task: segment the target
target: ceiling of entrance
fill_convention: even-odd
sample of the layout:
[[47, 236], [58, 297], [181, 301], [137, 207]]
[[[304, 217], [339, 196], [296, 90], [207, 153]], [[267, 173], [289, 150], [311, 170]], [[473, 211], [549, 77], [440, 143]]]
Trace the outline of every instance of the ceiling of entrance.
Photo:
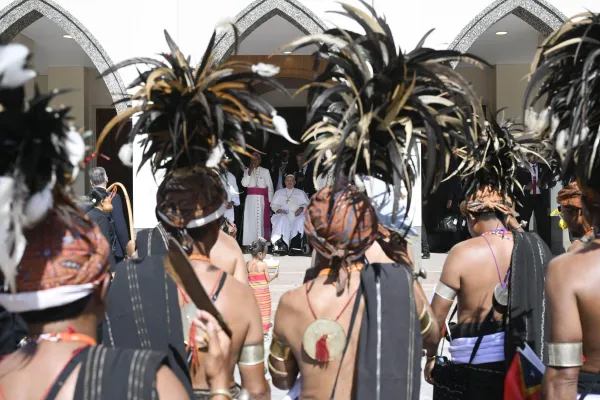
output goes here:
[[35, 42], [34, 53], [34, 66], [40, 75], [46, 75], [48, 67], [84, 66], [90, 68], [95, 69], [94, 65], [83, 49], [79, 46], [75, 40], [62, 37], [67, 33], [63, 29], [46, 17], [43, 16], [20, 33], [24, 35]]
[[[510, 13], [493, 25], [480, 36], [476, 40], [468, 51], [484, 59], [493, 65], [500, 64], [526, 64], [532, 61], [540, 39], [540, 35], [535, 29], [518, 17]], [[499, 36], [495, 32], [507, 32], [506, 35]]]
[[[301, 37], [306, 36], [306, 34], [279, 15], [275, 15], [259, 26], [244, 39], [240, 44], [238, 55], [271, 55], [280, 47], [292, 41]], [[317, 49], [314, 47], [308, 47], [293, 53], [300, 55], [306, 55], [311, 54]], [[276, 54], [283, 54], [281, 51]]]

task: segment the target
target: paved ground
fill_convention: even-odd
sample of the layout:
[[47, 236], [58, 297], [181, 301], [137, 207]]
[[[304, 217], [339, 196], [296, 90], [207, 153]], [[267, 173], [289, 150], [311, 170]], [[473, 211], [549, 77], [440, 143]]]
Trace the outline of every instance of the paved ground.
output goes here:
[[[271, 285], [271, 294], [273, 306], [273, 316], [274, 316], [280, 297], [287, 291], [301, 285], [305, 270], [310, 267], [310, 258], [306, 257], [286, 257], [274, 257], [280, 260], [280, 276]], [[433, 289], [439, 278], [443, 263], [446, 257], [446, 254], [431, 254], [431, 259], [422, 261], [422, 266], [428, 273], [427, 279], [422, 282], [423, 287], [428, 297], [431, 297]], [[432, 400], [432, 387], [422, 379], [421, 388], [421, 400]], [[277, 400], [283, 399], [286, 393], [273, 388], [272, 399]], [[245, 256], [249, 259], [249, 254]]]

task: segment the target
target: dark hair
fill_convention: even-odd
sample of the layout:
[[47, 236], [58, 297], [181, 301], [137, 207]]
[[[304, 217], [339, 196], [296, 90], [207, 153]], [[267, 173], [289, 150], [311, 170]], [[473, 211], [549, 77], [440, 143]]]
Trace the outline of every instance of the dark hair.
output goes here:
[[255, 257], [260, 253], [265, 253], [268, 249], [268, 245], [266, 241], [261, 239], [259, 239], [255, 241], [249, 246], [249, 250], [252, 256]]
[[102, 167], [95, 167], [90, 170], [89, 175], [91, 181], [93, 185], [100, 185], [106, 183], [107, 177], [105, 169]]
[[92, 294], [66, 305], [49, 308], [41, 310], [25, 312], [20, 314], [27, 324], [36, 324], [56, 322], [75, 318], [83, 313], [93, 295]]
[[507, 227], [508, 215], [506, 215], [498, 211], [493, 212], [471, 213], [474, 218], [480, 221], [490, 221], [496, 219], [500, 221], [506, 227]]
[[99, 189], [94, 188], [91, 192], [89, 196], [90, 199], [96, 206], [100, 204], [108, 195], [106, 192], [98, 190]]

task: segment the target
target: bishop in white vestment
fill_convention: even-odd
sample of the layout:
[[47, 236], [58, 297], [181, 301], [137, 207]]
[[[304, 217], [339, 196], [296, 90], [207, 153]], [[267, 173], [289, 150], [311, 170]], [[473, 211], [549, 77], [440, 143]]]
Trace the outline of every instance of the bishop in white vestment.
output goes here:
[[254, 153], [250, 168], [244, 171], [242, 181], [242, 185], [247, 188], [247, 195], [244, 207], [243, 236], [242, 245], [247, 246], [251, 244], [260, 237], [270, 237], [271, 233], [269, 205], [273, 196], [273, 185], [269, 170], [260, 166], [261, 159], [259, 153]]
[[275, 213], [271, 219], [273, 229], [270, 242], [274, 244], [281, 239], [289, 246], [291, 239], [298, 235], [304, 233], [304, 208], [308, 205], [309, 201], [308, 197], [304, 191], [294, 188], [296, 182], [294, 175], [286, 175], [285, 182], [286, 187], [277, 191], [270, 206]]

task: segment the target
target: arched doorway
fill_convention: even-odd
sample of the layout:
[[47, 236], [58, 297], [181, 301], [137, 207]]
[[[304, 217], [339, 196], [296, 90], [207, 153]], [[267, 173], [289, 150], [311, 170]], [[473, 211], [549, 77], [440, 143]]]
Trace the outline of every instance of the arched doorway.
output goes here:
[[[473, 86], [476, 92], [481, 95], [484, 107], [492, 112], [508, 107], [501, 116], [521, 123], [523, 118], [523, 98], [531, 63], [538, 47], [546, 37], [563, 24], [567, 17], [545, 0], [496, 0], [476, 16], [456, 37], [448, 48], [478, 55], [494, 66], [483, 70], [460, 64], [455, 67]], [[539, 215], [543, 215], [544, 221], [538, 221], [534, 218], [527, 218], [534, 202], [530, 197], [541, 194], [527, 192], [518, 200], [525, 206], [519, 210], [532, 229], [536, 229], [556, 254], [563, 251], [564, 232], [558, 227], [557, 220], [550, 217], [550, 211], [556, 207], [556, 193], [560, 188], [542, 191], [544, 198], [543, 205], [536, 205]], [[536, 196], [535, 204], [540, 203]]]
[[[88, 30], [75, 18], [68, 12], [51, 0], [17, 0], [0, 11], [0, 42], [6, 43], [11, 41], [20, 33], [39, 19], [44, 17], [53, 22], [66, 32], [85, 52], [89, 57], [98, 71], [102, 72], [115, 65], [100, 44]], [[112, 73], [103, 78], [114, 102], [121, 100], [125, 91], [125, 87], [118, 73]], [[127, 104], [119, 104], [115, 106], [119, 113], [127, 108]]]
[[[66, 104], [72, 107], [71, 114], [77, 127], [91, 130], [93, 134], [86, 142], [92, 150], [95, 146], [96, 133], [101, 131], [110, 119], [127, 108], [127, 103], [116, 103], [124, 97], [125, 87], [118, 72], [107, 74], [102, 80], [98, 78], [101, 72], [111, 68], [114, 64], [101, 45], [83, 25], [67, 11], [52, 1], [48, 0], [17, 0], [0, 11], [0, 42], [5, 43], [13, 41], [26, 45], [33, 55], [33, 66], [38, 73], [35, 83], [43, 93], [55, 88], [64, 89], [74, 89], [74, 91], [58, 98], [55, 105]], [[119, 140], [108, 140], [99, 151], [104, 155], [92, 160], [89, 167], [100, 166], [105, 167], [110, 181], [119, 181], [126, 186], [131, 196], [133, 192], [133, 176], [130, 168], [124, 167], [118, 158]], [[75, 184], [76, 195], [83, 195], [89, 191], [90, 186], [87, 174], [81, 174]], [[121, 135], [120, 142], [127, 140], [125, 135]]]
[[[234, 20], [240, 34], [239, 41], [242, 42], [266, 22], [277, 16], [283, 19], [300, 31], [305, 35], [322, 33], [328, 26], [312, 12], [298, 1], [294, 0], [256, 0], [243, 10], [237, 14]], [[225, 59], [232, 55], [234, 42], [233, 34], [230, 32], [223, 32], [217, 39], [216, 46], [217, 60]]]
[[511, 14], [521, 19], [544, 36], [547, 36], [561, 25], [566, 20], [566, 16], [548, 2], [544, 0], [496, 0], [481, 12], [467, 24], [450, 45], [448, 49], [466, 52], [480, 36], [494, 24], [508, 15]]

